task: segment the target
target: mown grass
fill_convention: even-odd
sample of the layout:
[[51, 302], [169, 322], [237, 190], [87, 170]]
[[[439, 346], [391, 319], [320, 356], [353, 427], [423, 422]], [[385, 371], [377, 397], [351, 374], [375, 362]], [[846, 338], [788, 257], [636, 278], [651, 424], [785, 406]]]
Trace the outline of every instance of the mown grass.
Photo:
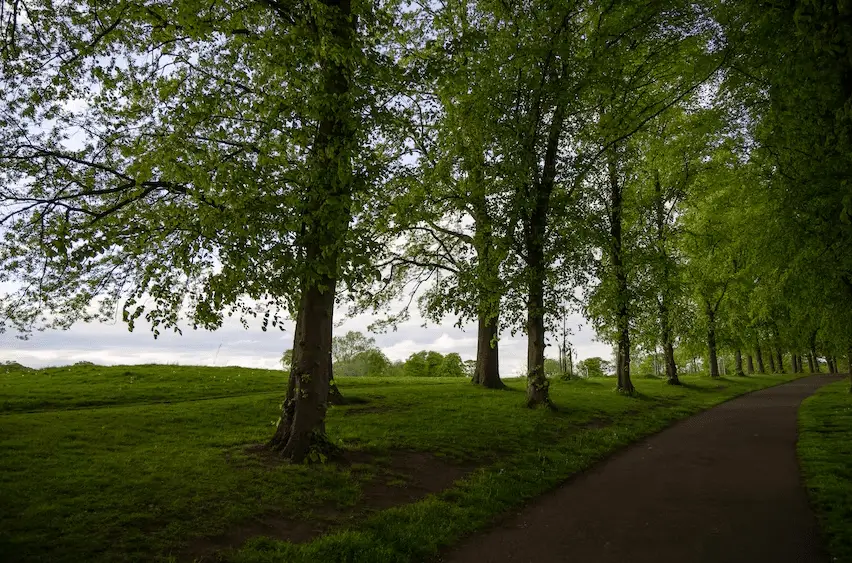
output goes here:
[[823, 387], [805, 401], [799, 411], [799, 429], [798, 452], [803, 474], [812, 504], [817, 514], [825, 543], [835, 563], [852, 563], [852, 396], [849, 392], [849, 381], [845, 380]]
[[791, 375], [718, 379], [685, 376], [686, 387], [670, 387], [661, 380], [637, 379], [638, 397], [616, 395], [610, 378], [552, 383], [552, 396], [558, 411], [524, 409], [523, 381], [509, 380], [509, 391], [486, 391], [459, 379], [340, 379], [339, 384], [345, 395], [362, 400], [357, 404], [330, 409], [328, 427], [330, 438], [349, 449], [362, 450], [381, 460], [399, 450], [415, 450], [480, 467], [452, 488], [418, 502], [353, 518], [367, 484], [377, 467], [370, 461], [353, 466], [273, 464], [246, 451], [246, 446], [269, 438], [284, 389], [283, 371], [163, 366], [78, 367], [0, 374], [0, 552], [4, 561], [162, 561], [178, 556], [194, 538], [219, 534], [250, 520], [272, 514], [304, 520], [320, 520], [338, 509], [343, 517], [330, 523], [338, 530], [303, 545], [258, 538], [225, 556], [232, 561], [421, 561], [509, 509], [545, 491], [618, 448], [686, 416], [740, 394], [792, 379]]

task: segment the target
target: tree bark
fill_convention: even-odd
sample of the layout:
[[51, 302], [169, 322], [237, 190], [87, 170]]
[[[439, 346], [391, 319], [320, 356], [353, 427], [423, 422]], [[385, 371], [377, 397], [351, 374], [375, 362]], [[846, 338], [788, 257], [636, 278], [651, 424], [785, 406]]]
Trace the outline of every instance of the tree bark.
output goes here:
[[715, 330], [715, 312], [709, 302], [705, 302], [708, 319], [708, 326], [707, 339], [709, 354], [709, 368], [710, 376], [714, 378], [719, 378], [719, 371], [717, 357], [717, 350]]
[[833, 358], [830, 356], [826, 356], [826, 359], [828, 371], [829, 374], [835, 374], [836, 370], [834, 365]]
[[736, 351], [736, 376], [745, 376], [743, 369], [743, 361], [741, 349], [737, 348]]
[[[293, 349], [293, 358], [287, 393], [276, 430], [269, 444], [270, 448], [294, 462], [304, 461], [312, 452], [328, 456], [337, 450], [325, 436], [325, 423], [331, 375], [331, 349], [334, 306], [340, 248], [349, 226], [352, 193], [351, 156], [353, 106], [349, 96], [350, 84], [346, 64], [336, 57], [325, 57], [320, 63], [323, 78], [322, 94], [335, 102], [321, 104], [314, 142], [308, 157], [310, 189], [305, 196], [302, 232], [296, 242], [304, 251], [305, 265], [310, 269], [302, 280]], [[331, 19], [328, 39], [344, 52], [353, 49], [354, 20], [351, 16], [350, 0], [323, 0]]]
[[776, 368], [774, 356], [772, 352], [771, 347], [768, 354], [768, 355], [770, 367], [770, 373], [777, 373]]
[[334, 301], [334, 292], [332, 283], [324, 291], [315, 285], [302, 291], [296, 325], [293, 352], [293, 358], [287, 394], [276, 431], [270, 443], [271, 448], [297, 463], [305, 460], [312, 448], [323, 450], [328, 441], [325, 435], [325, 418], [329, 388], [329, 358], [331, 346], [332, 316]]
[[636, 392], [630, 377], [629, 291], [626, 268], [623, 253], [623, 187], [619, 179], [618, 174], [615, 147], [608, 152], [608, 172], [610, 187], [610, 241], [611, 261], [616, 282], [616, 325], [618, 335], [616, 361], [617, 389], [622, 392], [630, 394]]
[[758, 368], [758, 373], [762, 374], [766, 374], [762, 353], [759, 342], [758, 342], [755, 350]]
[[491, 389], [502, 389], [506, 387], [500, 378], [499, 369], [498, 342], [497, 343], [499, 321], [497, 317], [488, 318], [480, 314], [478, 326], [477, 359], [472, 383]]
[[783, 356], [782, 352], [780, 348], [776, 348], [776, 352], [777, 364], [778, 373], [783, 374], [785, 373], [785, 371], [783, 363]]
[[816, 351], [816, 341], [817, 331], [813, 331], [810, 336], [809, 342], [810, 350], [810, 354], [812, 358], [813, 362], [813, 366], [812, 373], [820, 373], [819, 357]]
[[809, 371], [811, 374], [815, 373], [815, 364], [813, 355], [810, 351], [809, 353], [808, 351], [807, 356]]
[[[555, 182], [559, 140], [562, 132], [566, 108], [564, 100], [560, 99], [554, 111], [548, 134], [541, 177], [538, 181], [534, 180], [527, 184], [526, 204], [531, 206], [524, 222], [524, 241], [526, 253], [527, 279], [527, 308], [528, 312], [527, 327], [528, 352], [527, 389], [527, 406], [531, 408], [542, 405], [551, 406], [549, 394], [549, 384], [544, 371], [545, 329], [545, 313], [544, 288], [547, 266], [545, 259], [544, 247], [547, 234], [547, 222], [551, 196]], [[532, 137], [533, 146], [528, 148], [528, 164], [531, 170], [537, 170], [538, 164], [534, 144], [536, 139]]]
[[337, 386], [333, 376], [333, 363], [331, 349], [329, 349], [328, 360], [329, 387], [328, 396], [328, 403], [332, 405], [341, 405], [345, 404], [345, 399], [341, 392]]
[[753, 357], [750, 353], [748, 356], [747, 354], [747, 373], [750, 374], [754, 374], [755, 372]]

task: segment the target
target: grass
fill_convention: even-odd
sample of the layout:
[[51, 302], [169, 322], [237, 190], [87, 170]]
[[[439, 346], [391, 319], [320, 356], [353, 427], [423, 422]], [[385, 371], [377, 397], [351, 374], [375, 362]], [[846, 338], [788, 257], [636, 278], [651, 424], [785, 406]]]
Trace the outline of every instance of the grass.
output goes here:
[[[638, 379], [636, 398], [618, 395], [610, 378], [552, 383], [551, 396], [559, 411], [524, 409], [523, 381], [509, 379], [507, 392], [483, 390], [457, 379], [340, 378], [342, 392], [363, 402], [329, 410], [328, 429], [331, 439], [349, 449], [370, 454], [351, 466], [279, 464], [247, 452], [246, 447], [269, 439], [286, 382], [282, 371], [167, 366], [79, 366], [32, 371], [0, 370], [0, 552], [7, 561], [179, 561], [189, 542], [204, 536], [214, 536], [269, 515], [330, 524], [333, 532], [302, 545], [257, 538], [223, 557], [239, 563], [270, 561], [422, 561], [509, 509], [544, 492], [617, 449], [675, 421], [740, 394], [790, 380], [792, 375], [717, 379], [685, 376], [683, 387], [667, 386], [663, 380]], [[400, 450], [428, 452], [451, 463], [479, 467], [449, 489], [419, 501], [381, 511], [361, 511], [362, 496], [387, 459]], [[391, 486], [405, 479], [395, 474]]]
[[817, 514], [825, 543], [833, 561], [840, 563], [852, 563], [852, 397], [849, 392], [849, 381], [845, 380], [824, 387], [805, 400], [799, 412], [799, 431], [798, 452], [803, 474], [812, 504]]

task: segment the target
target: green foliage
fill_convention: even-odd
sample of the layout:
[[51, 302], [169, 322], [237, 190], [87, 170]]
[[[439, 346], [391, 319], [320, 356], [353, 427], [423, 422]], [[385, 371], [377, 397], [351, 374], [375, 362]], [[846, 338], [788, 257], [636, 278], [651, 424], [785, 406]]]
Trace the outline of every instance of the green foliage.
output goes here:
[[591, 357], [583, 360], [578, 363], [578, 367], [581, 374], [585, 377], [604, 377], [609, 375], [611, 370], [613, 369], [611, 363], [599, 357]]

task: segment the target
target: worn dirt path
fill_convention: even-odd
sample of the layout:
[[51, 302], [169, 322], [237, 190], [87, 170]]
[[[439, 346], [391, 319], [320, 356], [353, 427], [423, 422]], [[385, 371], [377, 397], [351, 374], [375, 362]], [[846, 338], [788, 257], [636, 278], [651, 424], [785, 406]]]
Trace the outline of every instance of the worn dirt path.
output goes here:
[[633, 563], [795, 563], [828, 562], [818, 539], [817, 526], [801, 482], [796, 454], [797, 410], [802, 400], [839, 376], [812, 376], [742, 396], [681, 422], [660, 433], [636, 443], [507, 518], [488, 531], [472, 537], [443, 555], [442, 561], [480, 563], [512, 562]]

